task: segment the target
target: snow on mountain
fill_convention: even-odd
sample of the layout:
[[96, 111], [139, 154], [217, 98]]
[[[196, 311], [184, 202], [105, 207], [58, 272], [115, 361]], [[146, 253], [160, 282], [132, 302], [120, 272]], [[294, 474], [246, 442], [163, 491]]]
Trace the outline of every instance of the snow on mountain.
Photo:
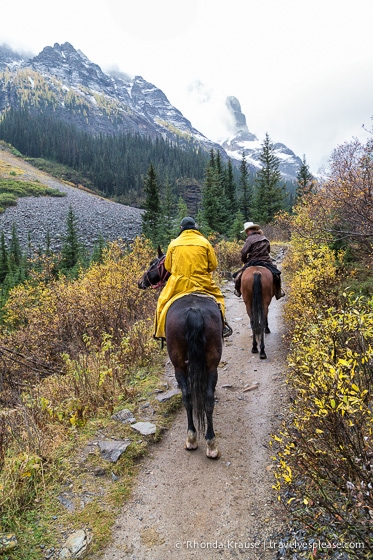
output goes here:
[[[246, 116], [242, 113], [240, 104], [237, 98], [233, 97], [227, 97], [226, 104], [234, 121], [234, 133], [220, 144], [231, 159], [237, 161], [242, 161], [242, 155], [245, 154], [245, 158], [250, 168], [254, 171], [258, 171], [261, 166], [259, 159], [260, 154], [262, 150], [262, 143], [254, 134], [250, 132], [246, 123]], [[280, 161], [279, 169], [283, 177], [287, 180], [294, 181], [302, 161], [295, 153], [282, 143], [274, 143], [274, 153]]]

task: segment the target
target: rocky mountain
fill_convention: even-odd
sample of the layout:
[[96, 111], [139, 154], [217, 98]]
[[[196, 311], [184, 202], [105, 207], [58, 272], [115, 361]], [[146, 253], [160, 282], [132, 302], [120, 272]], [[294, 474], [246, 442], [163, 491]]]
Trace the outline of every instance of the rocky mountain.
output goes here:
[[[213, 149], [219, 150], [225, 162], [229, 156], [238, 168], [244, 151], [249, 168], [254, 173], [259, 167], [259, 156], [261, 149], [261, 143], [255, 135], [249, 132], [239, 101], [234, 97], [229, 97], [226, 103], [234, 122], [234, 133], [220, 145], [210, 140], [192, 126], [191, 122], [185, 118], [179, 110], [172, 106], [163, 92], [140, 76], [131, 77], [121, 72], [104, 73], [98, 65], [91, 62], [82, 52], [66, 42], [45, 47], [39, 55], [30, 58], [15, 52], [7, 46], [0, 46], [0, 115], [10, 107], [14, 108], [27, 106], [30, 111], [50, 112], [66, 122], [72, 122], [87, 132], [108, 134], [134, 132], [153, 138], [161, 136], [180, 145], [195, 145], [209, 152]], [[276, 154], [281, 161], [280, 170], [285, 179], [294, 180], [302, 160], [283, 144], [275, 144]]]
[[[250, 132], [246, 123], [246, 118], [242, 111], [238, 99], [232, 96], [227, 98], [226, 105], [233, 119], [234, 133], [221, 144], [224, 149], [233, 162], [234, 160], [238, 162], [242, 161], [242, 154], [245, 153], [246, 160], [251, 169], [257, 171], [260, 167], [259, 157], [262, 150], [262, 143], [254, 134]], [[295, 153], [282, 143], [274, 143], [274, 152], [280, 161], [279, 169], [284, 179], [294, 181], [302, 161]]]
[[104, 134], [135, 132], [153, 138], [161, 136], [180, 145], [194, 143], [207, 151], [219, 149], [223, 153], [223, 149], [196, 130], [180, 111], [171, 105], [166, 96], [160, 89], [139, 76], [132, 78], [123, 73], [104, 73], [99, 66], [91, 62], [80, 50], [76, 50], [70, 43], [56, 44], [52, 47], [46, 46], [38, 56], [31, 58], [23, 57], [5, 46], [0, 46], [0, 114], [10, 107], [27, 107], [32, 111], [53, 111], [54, 115], [68, 122], [72, 121], [85, 131]]

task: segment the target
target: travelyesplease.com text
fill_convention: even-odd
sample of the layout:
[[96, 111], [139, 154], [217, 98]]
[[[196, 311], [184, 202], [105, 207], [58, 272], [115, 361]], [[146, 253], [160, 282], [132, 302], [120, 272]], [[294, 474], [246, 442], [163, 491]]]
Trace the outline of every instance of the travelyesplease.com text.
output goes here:
[[179, 541], [175, 542], [175, 548], [179, 550], [181, 549], [196, 550], [253, 550], [257, 549], [272, 550], [279, 550], [283, 549], [297, 551], [313, 550], [311, 551], [332, 549], [337, 550], [364, 550], [364, 543], [360, 542], [326, 541], [317, 540], [303, 541], [279, 541], [268, 539], [263, 540], [241, 541], [230, 540], [224, 541], [215, 540], [209, 541], [188, 540], [183, 542]]

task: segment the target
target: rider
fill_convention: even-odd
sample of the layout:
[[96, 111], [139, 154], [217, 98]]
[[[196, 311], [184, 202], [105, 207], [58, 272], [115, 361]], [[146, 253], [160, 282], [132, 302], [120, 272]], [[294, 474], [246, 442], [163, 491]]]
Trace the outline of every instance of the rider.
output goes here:
[[246, 233], [247, 238], [243, 247], [241, 250], [241, 259], [245, 266], [233, 275], [235, 282], [235, 293], [239, 298], [241, 295], [241, 277], [243, 270], [249, 266], [265, 266], [272, 271], [273, 277], [275, 296], [277, 300], [285, 296], [285, 292], [282, 290], [281, 283], [281, 273], [273, 263], [273, 259], [270, 255], [270, 242], [264, 235], [259, 225], [252, 222], [246, 222], [244, 225], [244, 229], [241, 233]]
[[155, 338], [165, 338], [165, 318], [167, 310], [176, 297], [193, 292], [208, 294], [214, 297], [221, 311], [223, 320], [223, 338], [232, 335], [232, 330], [225, 320], [225, 311], [224, 298], [219, 288], [215, 283], [210, 273], [217, 268], [217, 257], [211, 244], [199, 231], [194, 219], [186, 216], [181, 222], [179, 236], [170, 242], [165, 259], [164, 266], [171, 274], [157, 301]]

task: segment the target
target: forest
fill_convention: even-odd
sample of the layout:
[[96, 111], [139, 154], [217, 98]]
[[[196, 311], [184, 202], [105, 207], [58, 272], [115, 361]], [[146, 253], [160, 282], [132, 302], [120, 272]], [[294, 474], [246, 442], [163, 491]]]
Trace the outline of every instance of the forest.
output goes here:
[[104, 135], [94, 135], [80, 130], [76, 126], [54, 118], [49, 114], [39, 113], [35, 114], [25, 109], [8, 111], [0, 121], [0, 139], [12, 145], [27, 158], [32, 158], [35, 165], [39, 159], [49, 161], [68, 167], [70, 172], [65, 171], [64, 179], [74, 183], [82, 183], [105, 196], [127, 204], [141, 206], [144, 179], [151, 163], [156, 167], [160, 178], [163, 182], [167, 178], [174, 184], [186, 180], [202, 183], [208, 154], [193, 145], [189, 148], [183, 148], [160, 137], [153, 139], [136, 134]]

